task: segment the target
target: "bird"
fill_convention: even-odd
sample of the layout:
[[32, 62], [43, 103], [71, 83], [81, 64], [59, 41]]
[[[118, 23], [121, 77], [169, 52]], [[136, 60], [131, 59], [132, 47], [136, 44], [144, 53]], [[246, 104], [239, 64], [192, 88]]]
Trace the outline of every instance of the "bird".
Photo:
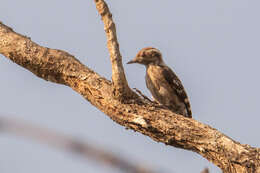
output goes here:
[[146, 74], [145, 79], [147, 88], [149, 89], [155, 101], [171, 110], [171, 111], [189, 118], [192, 118], [192, 114], [190, 102], [186, 92], [180, 80], [174, 72], [164, 62], [162, 57], [162, 53], [157, 49], [153, 47], [145, 47], [139, 51], [135, 57], [126, 64], [131, 64], [135, 63], [143, 65], [146, 67]]

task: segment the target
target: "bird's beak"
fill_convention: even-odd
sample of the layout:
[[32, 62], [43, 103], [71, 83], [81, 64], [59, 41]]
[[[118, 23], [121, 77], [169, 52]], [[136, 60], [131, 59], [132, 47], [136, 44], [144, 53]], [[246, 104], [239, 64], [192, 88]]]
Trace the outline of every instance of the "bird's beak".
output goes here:
[[132, 60], [126, 63], [129, 64], [136, 63], [136, 61]]
[[126, 63], [129, 64], [138, 63], [137, 58], [136, 56], [135, 58], [131, 60], [128, 62]]

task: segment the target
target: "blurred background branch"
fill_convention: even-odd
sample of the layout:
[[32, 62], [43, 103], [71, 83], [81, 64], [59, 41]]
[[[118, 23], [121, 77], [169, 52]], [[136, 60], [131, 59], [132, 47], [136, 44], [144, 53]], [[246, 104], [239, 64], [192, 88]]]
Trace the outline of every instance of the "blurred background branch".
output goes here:
[[95, 147], [87, 143], [82, 141], [82, 140], [60, 134], [48, 129], [40, 128], [24, 122], [20, 120], [0, 117], [0, 132], [8, 133], [14, 135], [25, 137], [32, 140], [49, 145], [50, 147], [54, 147], [58, 149], [62, 149], [66, 151], [71, 152], [90, 159], [102, 164], [118, 169], [124, 172], [131, 173], [154, 173], [156, 172], [144, 167], [142, 162], [139, 164], [134, 164], [129, 161], [104, 150], [95, 146]]

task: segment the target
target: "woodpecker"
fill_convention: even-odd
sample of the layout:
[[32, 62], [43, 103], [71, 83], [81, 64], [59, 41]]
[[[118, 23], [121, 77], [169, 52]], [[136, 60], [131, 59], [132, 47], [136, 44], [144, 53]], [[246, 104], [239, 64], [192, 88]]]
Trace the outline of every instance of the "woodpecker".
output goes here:
[[177, 76], [163, 61], [161, 52], [157, 49], [152, 47], [147, 47], [140, 50], [137, 54], [135, 58], [127, 63], [128, 64], [136, 63], [144, 65], [146, 68], [146, 74], [145, 78], [147, 87], [150, 91], [154, 99], [161, 104], [165, 106], [172, 111], [183, 116], [191, 118], [192, 116], [191, 108], [189, 100], [185, 90], [180, 80]]

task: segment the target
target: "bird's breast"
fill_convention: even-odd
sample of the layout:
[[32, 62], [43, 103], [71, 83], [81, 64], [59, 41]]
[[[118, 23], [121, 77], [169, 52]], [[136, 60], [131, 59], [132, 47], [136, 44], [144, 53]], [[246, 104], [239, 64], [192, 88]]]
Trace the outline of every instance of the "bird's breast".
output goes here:
[[162, 104], [166, 105], [173, 101], [176, 102], [178, 102], [178, 98], [174, 91], [173, 91], [171, 87], [164, 77], [162, 71], [163, 70], [162, 67], [158, 66], [151, 66], [147, 68], [146, 75], [146, 84], [151, 93], [154, 98], [155, 99]]

